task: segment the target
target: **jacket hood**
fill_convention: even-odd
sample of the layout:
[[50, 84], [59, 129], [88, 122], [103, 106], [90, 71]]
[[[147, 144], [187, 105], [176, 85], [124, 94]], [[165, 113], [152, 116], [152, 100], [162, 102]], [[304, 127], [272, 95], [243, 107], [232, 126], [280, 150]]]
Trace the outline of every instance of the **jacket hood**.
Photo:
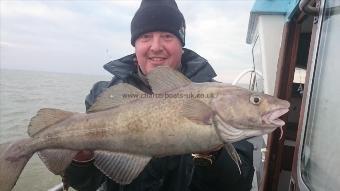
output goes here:
[[[206, 59], [205, 59], [193, 51], [189, 49], [183, 48], [184, 52], [182, 56], [181, 63], [182, 64], [181, 71], [183, 74], [194, 82], [202, 82], [211, 81], [217, 75], [213, 69]], [[111, 61], [103, 66], [105, 70], [106, 70], [112, 74], [116, 77], [123, 79], [133, 76], [137, 76], [138, 69], [135, 63], [135, 54], [131, 54], [116, 60]]]

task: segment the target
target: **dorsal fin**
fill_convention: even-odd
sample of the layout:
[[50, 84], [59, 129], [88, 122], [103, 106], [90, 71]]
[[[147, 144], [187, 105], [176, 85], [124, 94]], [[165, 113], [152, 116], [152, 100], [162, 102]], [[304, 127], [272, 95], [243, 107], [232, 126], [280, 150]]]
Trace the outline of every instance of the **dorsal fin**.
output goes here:
[[140, 98], [142, 94], [146, 94], [146, 93], [129, 84], [125, 83], [121, 83], [110, 87], [98, 96], [95, 102], [87, 111], [88, 113], [93, 112], [95, 112], [105, 110], [133, 101]]
[[178, 71], [170, 68], [166, 66], [159, 66], [152, 70], [147, 76], [148, 81], [153, 93], [162, 93], [166, 92], [182, 87], [186, 86], [192, 83], [188, 78]]
[[47, 127], [65, 119], [75, 114], [74, 112], [70, 112], [57, 109], [49, 108], [42, 108], [44, 109], [40, 109], [37, 113], [31, 120], [27, 131], [29, 136], [33, 137], [35, 134], [41, 131]]

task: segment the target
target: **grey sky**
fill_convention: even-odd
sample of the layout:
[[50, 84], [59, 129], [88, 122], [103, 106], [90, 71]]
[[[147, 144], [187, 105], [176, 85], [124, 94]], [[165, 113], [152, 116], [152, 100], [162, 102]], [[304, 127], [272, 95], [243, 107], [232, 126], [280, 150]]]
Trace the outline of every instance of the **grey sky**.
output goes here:
[[[1, 1], [0, 41], [1, 51], [0, 56], [1, 68], [21, 69], [51, 71], [73, 73], [100, 74], [109, 74], [101, 67], [108, 61], [122, 57], [135, 51], [130, 43], [130, 22], [140, 3], [140, 0], [89, 1], [91, 0], [69, 1], [52, 0], [48, 1]], [[177, 0], [178, 5], [184, 16], [187, 24], [186, 37], [186, 47], [195, 51], [208, 60], [215, 69], [218, 75], [218, 80], [230, 82], [243, 70], [251, 67], [251, 46], [245, 43], [250, 10], [253, 4], [253, 0]]]

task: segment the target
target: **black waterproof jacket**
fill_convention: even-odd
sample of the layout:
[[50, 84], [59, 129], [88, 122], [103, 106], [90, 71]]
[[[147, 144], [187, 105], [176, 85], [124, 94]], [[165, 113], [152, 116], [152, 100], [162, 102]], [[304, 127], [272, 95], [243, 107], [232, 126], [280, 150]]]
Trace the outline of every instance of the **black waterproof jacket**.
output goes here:
[[[215, 160], [212, 166], [198, 166], [194, 164], [190, 154], [184, 155], [163, 157], [161, 158], [153, 158], [138, 177], [130, 185], [119, 185], [101, 173], [91, 162], [84, 164], [78, 164], [74, 162], [68, 167], [65, 173], [65, 179], [67, 183], [77, 190], [88, 191], [102, 190], [105, 191], [223, 191], [247, 191], [251, 189], [254, 170], [253, 165], [253, 145], [246, 141], [241, 141], [233, 144], [240, 156], [242, 161], [241, 169], [242, 173], [240, 174], [237, 167], [224, 149], [222, 149], [215, 154]], [[86, 98], [86, 107], [87, 109], [94, 103], [97, 96], [108, 87], [122, 82], [130, 84], [146, 92], [150, 92], [149, 86], [145, 84], [138, 74], [138, 69], [135, 64], [134, 59], [135, 55], [133, 54], [108, 63], [103, 67], [114, 75], [112, 81], [101, 81], [96, 83], [89, 94]], [[188, 49], [184, 49], [182, 60], [181, 72], [194, 82], [207, 82], [214, 81], [213, 79], [216, 75], [213, 69], [207, 61], [194, 52]]]

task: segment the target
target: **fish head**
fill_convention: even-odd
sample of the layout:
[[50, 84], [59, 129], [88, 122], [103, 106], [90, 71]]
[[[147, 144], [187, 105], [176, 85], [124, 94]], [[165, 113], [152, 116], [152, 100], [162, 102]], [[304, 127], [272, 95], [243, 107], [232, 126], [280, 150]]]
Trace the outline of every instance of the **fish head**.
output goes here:
[[278, 117], [280, 117], [289, 111], [290, 106], [289, 102], [272, 96], [256, 92], [253, 92], [243, 88], [226, 88], [221, 90], [211, 101], [213, 110], [216, 115], [217, 121], [225, 128], [232, 128], [243, 138], [255, 136], [272, 132], [278, 127], [281, 127], [286, 123]]

